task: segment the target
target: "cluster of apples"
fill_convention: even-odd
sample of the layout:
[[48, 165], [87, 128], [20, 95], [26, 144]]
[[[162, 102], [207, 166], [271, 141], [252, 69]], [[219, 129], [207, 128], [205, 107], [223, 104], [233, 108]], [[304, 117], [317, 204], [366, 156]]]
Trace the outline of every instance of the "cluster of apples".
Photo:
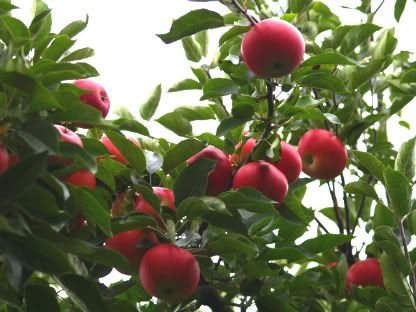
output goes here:
[[[337, 136], [325, 129], [312, 129], [305, 133], [300, 140], [297, 150], [285, 141], [281, 141], [281, 156], [279, 161], [275, 163], [263, 160], [247, 162], [256, 142], [255, 138], [249, 138], [244, 144], [240, 143], [236, 146], [236, 152], [228, 157], [221, 149], [209, 146], [186, 161], [190, 163], [199, 158], [208, 158], [216, 161], [216, 168], [209, 174], [206, 194], [215, 196], [229, 188], [232, 183], [232, 189], [252, 188], [257, 190], [278, 203], [282, 203], [287, 195], [289, 184], [297, 180], [302, 170], [311, 177], [328, 180], [332, 179], [341, 174], [346, 165], [348, 158], [347, 152], [344, 145]], [[232, 167], [239, 167], [232, 178]]]
[[[107, 248], [111, 249], [118, 252], [126, 257], [133, 268], [138, 270], [140, 279], [144, 288], [149, 294], [169, 303], [178, 303], [183, 301], [193, 295], [198, 286], [200, 277], [200, 270], [199, 265], [195, 257], [189, 251], [171, 244], [165, 243], [161, 243], [155, 233], [148, 229], [136, 229], [119, 233], [107, 239], [105, 244]], [[133, 211], [137, 212], [141, 212], [150, 216], [156, 221], [159, 227], [164, 228], [165, 224], [160, 214], [139, 194], [131, 194], [121, 193], [113, 204], [112, 209], [112, 213], [113, 217], [121, 216], [127, 212], [123, 207], [131, 201], [133, 204]], [[173, 190], [161, 187], [153, 187], [154, 194], [159, 197], [161, 206], [167, 208], [173, 215], [176, 211]]]

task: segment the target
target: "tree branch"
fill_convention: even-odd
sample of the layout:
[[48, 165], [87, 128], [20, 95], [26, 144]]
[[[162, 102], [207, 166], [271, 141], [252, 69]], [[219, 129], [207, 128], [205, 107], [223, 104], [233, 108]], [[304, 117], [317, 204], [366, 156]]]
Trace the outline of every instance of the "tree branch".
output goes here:
[[236, 0], [232, 0], [232, 2], [231, 3], [245, 16], [252, 26], [255, 26], [256, 24], [256, 22], [254, 18], [249, 14], [248, 15], [247, 9], [243, 8], [243, 6]]
[[327, 181], [327, 185], [333, 202], [334, 211], [337, 222], [338, 227], [341, 234], [344, 232], [344, 226], [341, 217], [340, 210], [338, 204], [337, 197], [336, 199], [335, 188], [333, 191], [331, 188], [329, 181]]
[[266, 122], [266, 126], [263, 133], [262, 138], [265, 139], [267, 138], [271, 131], [272, 127], [271, 128], [273, 118], [274, 116], [274, 94], [273, 96], [274, 89], [274, 85], [268, 80], [266, 80], [267, 90], [267, 98], [268, 110], [268, 114]]

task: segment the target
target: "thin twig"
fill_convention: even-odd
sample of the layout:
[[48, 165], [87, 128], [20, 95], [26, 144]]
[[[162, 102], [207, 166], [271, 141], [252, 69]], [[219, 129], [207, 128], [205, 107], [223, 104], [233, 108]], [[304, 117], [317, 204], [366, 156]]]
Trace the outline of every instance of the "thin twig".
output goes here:
[[320, 228], [327, 234], [329, 234], [329, 232], [326, 228], [319, 220], [315, 215], [314, 219], [317, 223]]
[[254, 26], [256, 25], [256, 21], [249, 13], [248, 15], [247, 9], [243, 8], [241, 4], [236, 0], [232, 0], [232, 2], [231, 3], [245, 16], [252, 26]]
[[333, 202], [334, 211], [337, 222], [338, 227], [341, 234], [344, 232], [344, 226], [341, 217], [340, 210], [338, 204], [337, 197], [336, 199], [335, 188], [333, 191], [331, 188], [329, 181], [327, 181], [327, 185], [330, 192], [331, 197]]
[[[361, 216], [364, 206], [366, 200], [366, 196], [363, 196], [361, 200], [360, 204], [355, 221], [351, 231], [351, 235], [353, 235], [358, 224], [359, 219]], [[373, 177], [371, 176], [368, 177], [367, 183], [371, 185]]]
[[268, 114], [266, 124], [262, 137], [264, 139], [266, 139], [270, 133], [272, 128], [272, 122], [274, 115], [274, 97], [273, 93], [274, 91], [274, 87], [272, 83], [268, 80], [266, 80], [267, 90], [267, 94]]

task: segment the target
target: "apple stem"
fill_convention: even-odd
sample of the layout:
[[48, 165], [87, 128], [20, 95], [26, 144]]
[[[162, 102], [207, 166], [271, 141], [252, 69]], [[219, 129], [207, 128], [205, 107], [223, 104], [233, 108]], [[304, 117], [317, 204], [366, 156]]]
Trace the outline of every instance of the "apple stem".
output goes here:
[[252, 26], [255, 26], [256, 24], [256, 22], [254, 18], [249, 14], [248, 15], [247, 9], [243, 8], [241, 4], [236, 0], [232, 0], [232, 4], [245, 16]]

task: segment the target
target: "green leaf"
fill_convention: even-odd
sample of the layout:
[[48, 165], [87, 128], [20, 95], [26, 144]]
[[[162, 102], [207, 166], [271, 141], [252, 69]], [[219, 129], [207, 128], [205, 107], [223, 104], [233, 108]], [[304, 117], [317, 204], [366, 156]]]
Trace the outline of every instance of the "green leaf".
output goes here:
[[148, 226], [156, 226], [156, 222], [152, 217], [142, 214], [137, 213], [133, 213], [122, 217], [112, 219], [112, 231], [114, 235], [119, 233], [128, 231], [136, 229], [144, 228]]
[[21, 44], [26, 44], [31, 36], [30, 31], [23, 22], [16, 18], [6, 15], [0, 17], [0, 39], [9, 46], [13, 42], [17, 47]]
[[247, 32], [250, 30], [251, 26], [235, 26], [231, 28], [226, 32], [222, 35], [219, 41], [219, 45], [221, 46], [223, 44], [227, 41], [237, 36]]
[[215, 169], [216, 163], [215, 161], [205, 158], [200, 158], [193, 162], [182, 170], [182, 171], [175, 181], [174, 188], [175, 206], [178, 207], [180, 203], [188, 197], [195, 196], [199, 196], [204, 195], [207, 186], [209, 173]]
[[103, 312], [107, 311], [106, 306], [95, 284], [91, 281], [81, 276], [72, 274], [69, 274], [58, 277], [59, 284], [65, 291], [69, 296], [73, 302], [77, 305], [80, 310], [84, 312]]
[[201, 60], [202, 56], [199, 44], [196, 41], [192, 36], [187, 36], [189, 37], [186, 37], [181, 40], [187, 59], [193, 62], [198, 62]]
[[412, 189], [408, 179], [401, 173], [392, 169], [393, 168], [388, 167], [383, 171], [384, 177], [384, 183], [386, 188], [387, 194], [390, 200], [390, 207], [397, 216], [401, 218], [408, 214], [411, 208], [411, 195]]
[[239, 86], [232, 81], [233, 80], [222, 78], [215, 78], [208, 80], [206, 84], [204, 85], [203, 90], [204, 95], [201, 98], [201, 100], [204, 100], [223, 96], [233, 94], [237, 94], [241, 91], [240, 90]]
[[251, 119], [252, 118], [240, 119], [233, 116], [232, 117], [228, 117], [223, 119], [219, 125], [215, 134], [219, 137], [226, 135], [228, 132], [240, 126], [241, 126]]
[[208, 35], [208, 31], [201, 31], [196, 34], [195, 37], [196, 42], [199, 44], [199, 48], [202, 55], [202, 56], [206, 57], [208, 53], [209, 39]]
[[314, 238], [304, 241], [299, 247], [304, 249], [311, 253], [316, 254], [335, 247], [341, 245], [350, 241], [353, 237], [352, 235], [334, 234], [324, 234]]
[[215, 119], [215, 115], [213, 111], [210, 107], [202, 106], [182, 106], [175, 108], [174, 112], [176, 112], [180, 113], [183, 117], [189, 121]]
[[188, 139], [183, 141], [182, 141], [167, 151], [164, 158], [163, 168], [165, 172], [169, 172], [175, 168], [175, 167], [184, 162], [192, 156], [199, 152], [206, 146], [198, 140], [194, 139]]
[[376, 200], [379, 200], [378, 196], [373, 186], [363, 181], [358, 181], [347, 184], [344, 188], [344, 191], [351, 194], [355, 194], [365, 196], [372, 198]]
[[169, 87], [168, 92], [175, 92], [187, 90], [192, 90], [201, 89], [201, 84], [198, 82], [192, 79], [186, 79], [177, 83], [170, 88]]
[[340, 50], [342, 54], [346, 55], [350, 54], [353, 50], [366, 40], [372, 36], [375, 32], [381, 29], [381, 27], [370, 23], [365, 23], [367, 24], [363, 24], [355, 26], [346, 33], [342, 40], [341, 44], [341, 48]]
[[396, 170], [402, 173], [411, 181], [415, 175], [416, 167], [416, 138], [413, 138], [402, 145], [399, 150], [395, 162], [395, 170]]
[[61, 274], [74, 272], [74, 269], [70, 263], [66, 254], [54, 244], [47, 240], [41, 239], [32, 235], [21, 236], [2, 231], [0, 237], [0, 244], [7, 254], [12, 255], [16, 259], [29, 268], [49, 274]]
[[350, 78], [348, 84], [349, 90], [353, 90], [359, 87], [363, 84], [368, 82], [369, 79], [380, 72], [384, 67], [386, 63], [387, 59], [386, 57], [375, 59], [374, 57], [365, 67], [359, 68], [354, 68], [351, 72]]
[[370, 173], [374, 175], [379, 181], [383, 182], [384, 180], [384, 171], [385, 167], [376, 157], [371, 154], [366, 152], [356, 151], [352, 151], [352, 153], [357, 160], [365, 167], [370, 171]]
[[252, 212], [259, 213], [263, 213], [276, 214], [276, 210], [274, 207], [275, 202], [266, 197], [261, 193], [256, 190], [247, 188], [244, 188], [237, 191], [228, 191], [223, 193], [219, 195], [219, 198], [225, 203], [227, 208], [232, 209], [230, 210], [243, 209]]
[[382, 240], [376, 242], [376, 245], [384, 251], [393, 259], [395, 259], [395, 264], [406, 277], [409, 274], [410, 270], [410, 266], [402, 250], [398, 244], [388, 240]]
[[46, 284], [39, 284], [31, 283], [25, 286], [25, 301], [27, 310], [25, 311], [30, 312], [46, 311], [55, 312], [59, 312], [60, 310], [57, 300], [57, 295], [55, 290], [51, 287]]
[[93, 192], [84, 188], [74, 188], [72, 194], [75, 198], [77, 205], [82, 213], [85, 217], [89, 224], [96, 225], [103, 231], [106, 235], [111, 236], [111, 231], [110, 216], [109, 212], [95, 196], [90, 193]]
[[181, 203], [177, 208], [176, 215], [179, 220], [186, 216], [190, 220], [195, 219], [211, 212], [218, 212], [218, 213], [231, 216], [231, 213], [227, 209], [224, 203], [219, 199], [215, 197], [204, 197], [200, 198], [196, 197], [189, 197], [184, 200]]
[[375, 59], [387, 57], [393, 53], [397, 45], [397, 40], [394, 36], [394, 29], [386, 29], [378, 39], [376, 43], [376, 45], [373, 52], [373, 58]]
[[139, 174], [143, 172], [146, 168], [146, 159], [142, 150], [129, 140], [121, 134], [114, 131], [106, 131], [106, 135], [108, 136], [110, 140], [128, 161], [129, 165], [135, 169]]
[[145, 120], [150, 120], [155, 113], [159, 104], [161, 97], [162, 90], [161, 85], [160, 83], [151, 93], [150, 97], [140, 106], [140, 113], [141, 117]]
[[386, 253], [383, 253], [381, 257], [381, 266], [384, 284], [384, 285], [388, 292], [394, 294], [397, 298], [398, 302], [405, 306], [410, 310], [414, 310], [416, 309], [412, 294], [408, 284], [403, 274], [399, 270], [395, 263], [395, 259]]
[[236, 254], [240, 255], [242, 254], [255, 255], [258, 251], [258, 247], [252, 242], [247, 238], [241, 235], [233, 234], [226, 234], [215, 237], [208, 242], [206, 247], [208, 252], [212, 255], [219, 255]]
[[64, 62], [70, 62], [85, 59], [94, 56], [94, 50], [91, 48], [85, 47], [87, 48], [82, 48], [74, 51], [63, 57], [61, 61]]
[[416, 69], [414, 68], [406, 71], [403, 75], [400, 81], [400, 83], [416, 83]]
[[329, 90], [334, 92], [343, 94], [348, 93], [342, 80], [338, 77], [329, 73], [313, 73], [306, 76], [301, 80], [300, 84], [305, 87], [309, 87]]
[[364, 66], [357, 61], [353, 59], [336, 52], [328, 52], [326, 53], [321, 54], [313, 56], [312, 56], [302, 63], [300, 67], [304, 67], [318, 65], [326, 64], [333, 65], [352, 65], [360, 67]]
[[396, 21], [399, 22], [406, 5], [407, 0], [396, 0], [396, 1], [394, 9], [394, 16]]
[[71, 38], [75, 37], [77, 34], [81, 32], [87, 27], [89, 19], [88, 14], [85, 21], [80, 20], [69, 23], [68, 25], [63, 28], [59, 34], [62, 35], [66, 35]]
[[48, 59], [56, 61], [68, 50], [74, 45], [75, 41], [71, 40], [70, 36], [64, 35], [57, 35], [53, 41], [50, 46], [43, 51], [42, 56], [44, 59]]
[[149, 136], [149, 132], [147, 128], [141, 123], [134, 119], [124, 118], [120, 118], [112, 121], [112, 124], [120, 130], [124, 130], [137, 133], [145, 136]]
[[[16, 165], [10, 168], [7, 172], [0, 176], [0, 202], [8, 200], [12, 200], [16, 198], [25, 191], [32, 186], [34, 182], [38, 179], [45, 173], [47, 164], [48, 157], [47, 153], [44, 152], [42, 153], [30, 155], [26, 157]], [[17, 181], [16, 177], [20, 177]]]
[[174, 111], [166, 114], [157, 119], [156, 121], [179, 136], [186, 136], [192, 133], [192, 126], [189, 121], [184, 117], [183, 117], [181, 113], [177, 112]]
[[200, 9], [189, 12], [173, 22], [169, 32], [164, 34], [157, 35], [162, 41], [168, 44], [183, 38], [197, 33], [201, 31], [220, 27], [224, 26], [224, 20], [222, 16], [215, 12], [205, 9]]

